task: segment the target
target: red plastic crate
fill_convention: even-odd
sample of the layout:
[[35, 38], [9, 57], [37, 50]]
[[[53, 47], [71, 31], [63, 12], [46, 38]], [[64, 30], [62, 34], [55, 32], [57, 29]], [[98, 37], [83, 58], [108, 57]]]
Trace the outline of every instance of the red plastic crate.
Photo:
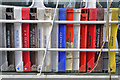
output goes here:
[[[23, 43], [23, 48], [29, 48], [29, 23], [23, 23], [22, 26], [22, 43], [23, 41], [22, 45]], [[24, 68], [23, 66], [23, 71], [27, 72], [31, 71], [31, 67], [30, 56], [30, 52], [28, 51], [23, 51], [23, 64]], [[29, 20], [30, 19], [29, 14], [29, 8], [22, 8], [22, 19], [25, 20]]]
[[[80, 48], [87, 48], [87, 24], [81, 24], [80, 33]], [[86, 52], [80, 52], [80, 59], [79, 63], [80, 61], [79, 72], [86, 72]], [[81, 21], [88, 21], [88, 9], [84, 9], [86, 8], [82, 9], [81, 10]]]
[[[94, 49], [95, 48], [96, 36], [96, 24], [89, 24], [87, 30], [87, 46], [90, 50], [91, 48]], [[94, 67], [95, 63], [95, 52], [87, 52], [87, 72], [91, 71]], [[97, 9], [89, 9], [89, 21], [96, 21], [97, 17]], [[94, 72], [94, 71], [93, 70], [93, 72]]]

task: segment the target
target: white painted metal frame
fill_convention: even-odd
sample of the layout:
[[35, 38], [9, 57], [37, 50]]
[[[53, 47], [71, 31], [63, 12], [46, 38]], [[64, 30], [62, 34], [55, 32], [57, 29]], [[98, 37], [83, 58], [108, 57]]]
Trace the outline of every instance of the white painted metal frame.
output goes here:
[[[0, 23], [52, 23], [53, 21], [51, 20], [0, 20]], [[53, 23], [62, 24], [66, 24], [70, 23], [77, 24], [106, 24], [106, 21], [54, 21], [55, 22]], [[110, 24], [120, 24], [120, 21], [110, 21]]]
[[[0, 20], [0, 23], [52, 23], [52, 20]], [[76, 24], [106, 24], [106, 21], [54, 21], [54, 23], [63, 24], [71, 23]], [[0, 48], [0, 51], [34, 51], [45, 50], [45, 48]], [[60, 49], [54, 48], [50, 48], [47, 50], [54, 51], [100, 51], [100, 49]], [[110, 21], [110, 24], [116, 24], [114, 23], [120, 24], [120, 21]], [[112, 49], [109, 51], [115, 51], [116, 52], [120, 51], [120, 49]], [[108, 49], [104, 49], [101, 51], [106, 51], [107, 53]]]
[[[0, 23], [52, 23], [52, 20], [0, 20]], [[74, 24], [106, 24], [106, 21], [54, 21], [54, 23], [61, 24], [73, 23]], [[45, 48], [0, 48], [0, 51], [44, 51], [47, 49]], [[60, 49], [56, 48], [49, 48], [46, 50], [51, 51], [100, 51], [101, 49], [74, 49], [76, 48], [68, 49], [64, 49], [58, 48]], [[120, 21], [110, 21], [110, 24], [116, 24], [114, 23], [120, 24]], [[120, 52], [120, 49], [110, 49], [110, 51]], [[107, 52], [109, 50], [107, 49], [102, 49], [103, 53], [104, 52]]]
[[[109, 75], [40, 75], [42, 76], [34, 75], [9, 75], [5, 76], [7, 75], [2, 75], [2, 78], [22, 78], [20, 79], [25, 78], [36, 78], [34, 79], [39, 78], [52, 78], [50, 79], [58, 78], [62, 78], [64, 80], [66, 78], [71, 79], [76, 78], [74, 79], [78, 78], [78, 79], [82, 78], [84, 80], [85, 79], [86, 80], [86, 78], [91, 79], [108, 79], [109, 77]], [[120, 77], [117, 75], [112, 75], [111, 78], [113, 79], [114, 78], [118, 79]]]
[[[57, 78], [93, 78], [91, 79], [96, 78], [109, 78], [109, 76], [104, 76], [106, 75], [100, 76], [93, 75], [91, 76], [85, 76], [87, 75], [83, 76], [78, 76], [64, 75], [47, 75], [49, 76], [44, 75], [40, 76], [34, 75], [26, 75], [28, 76], [22, 75], [18, 75], [14, 76], [14, 79], [16, 77], [17, 78], [29, 78], [27, 77], [32, 78], [54, 78], [52, 77]], [[42, 20], [44, 21], [37, 20], [31, 21], [33, 20], [0, 20], [0, 22], [5, 23], [52, 23], [52, 21], [46, 21]], [[107, 22], [105, 21], [55, 21], [55, 23], [62, 23], [60, 24], [64, 23], [62, 24], [69, 23], [73, 23], [84, 24], [82, 23], [87, 24], [104, 24]], [[0, 51], [10, 51], [8, 50], [15, 51], [39, 51], [43, 50], [44, 52], [45, 48], [0, 48]], [[102, 49], [65, 49], [51, 48], [46, 49], [49, 51], [99, 51]], [[13, 75], [9, 75], [5, 76], [7, 75], [2, 75], [3, 78], [13, 78], [13, 76]], [[119, 21], [110, 21], [111, 24], [118, 23], [120, 23]], [[110, 49], [110, 51], [120, 51], [120, 49]], [[109, 50], [107, 49], [103, 49], [101, 50], [106, 52]], [[118, 76], [112, 76], [112, 78], [118, 78]]]
[[[66, 48], [49, 48], [46, 50], [51, 51], [88, 51], [86, 52], [94, 51], [99, 52], [101, 49], [82, 49], [70, 48], [64, 49]], [[0, 51], [45, 51], [46, 48], [0, 48]], [[120, 49], [110, 49], [111, 52], [120, 52]], [[108, 52], [108, 49], [103, 49], [101, 50], [104, 52]]]

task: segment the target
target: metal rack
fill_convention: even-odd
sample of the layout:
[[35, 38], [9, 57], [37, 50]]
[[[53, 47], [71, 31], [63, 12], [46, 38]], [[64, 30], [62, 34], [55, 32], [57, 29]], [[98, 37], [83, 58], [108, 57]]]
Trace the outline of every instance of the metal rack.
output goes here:
[[[0, 23], [52, 23], [53, 21], [51, 20], [0, 20]], [[77, 24], [104, 24], [107, 22], [105, 21], [54, 21], [55, 22], [53, 23], [60, 24], [66, 24], [70, 23]], [[43, 50], [43, 51], [47, 48], [0, 48], [0, 51], [39, 51]], [[68, 48], [67, 49], [63, 48], [64, 49], [60, 48], [49, 48], [48, 51], [100, 51], [101, 49], [82, 49]], [[108, 23], [113, 24], [120, 24], [120, 21], [111, 21]], [[110, 49], [110, 51], [115, 52], [120, 52], [120, 49]], [[107, 52], [109, 50], [107, 49], [102, 49], [103, 53], [104, 52]]]
[[[62, 77], [67, 78], [76, 78], [87, 79], [85, 78], [94, 79], [92, 78], [97, 79], [103, 79], [103, 78], [107, 79], [109, 78], [108, 74], [104, 75], [78, 75], [80, 76], [76, 75], [46, 75], [44, 74], [40, 76], [36, 74], [32, 75], [28, 75], [30, 74], [26, 75], [3, 75], [0, 77], [5, 78], [64, 78]], [[52, 20], [48, 21], [50, 20], [0, 20], [0, 23], [52, 23]], [[74, 24], [104, 24], [107, 22], [105, 21], [54, 21], [54, 23], [61, 24], [73, 23]], [[45, 48], [0, 48], [0, 51], [42, 51], [40, 50], [44, 51], [47, 49]], [[97, 51], [97, 52], [101, 50], [101, 49], [83, 49], [67, 48], [68, 49], [64, 48], [49, 48], [46, 50], [51, 51]], [[110, 24], [116, 24], [114, 23], [120, 24], [120, 21], [110, 21]], [[120, 52], [120, 49], [110, 49], [110, 51], [119, 52]], [[112, 75], [113, 80], [114, 79], [117, 79], [118, 77], [118, 75]], [[103, 53], [104, 52], [106, 52], [109, 50], [107, 49], [102, 49]]]
[[[11, 75], [7, 75], [3, 74], [4, 75], [0, 76], [0, 80], [2, 76], [2, 78], [8, 78], [6, 79], [13, 78], [31, 78], [31, 80], [34, 78], [67, 78], [69, 79], [74, 78], [78, 78], [78, 80], [85, 80], [83, 79], [87, 80], [85, 79], [90, 80], [88, 79], [92, 80], [90, 79], [95, 80], [101, 79], [104, 80], [109, 79], [109, 75], [108, 74], [104, 74], [98, 73], [101, 75], [96, 75], [96, 73], [95, 73], [92, 75], [55, 75], [57, 74], [53, 75], [47, 75], [43, 73], [42, 74], [41, 76], [34, 73], [35, 74], [23, 73], [21, 76], [21, 73], [17, 73], [17, 75], [15, 72], [15, 75], [9, 74]], [[53, 22], [51, 19], [50, 21], [46, 20], [0, 20], [0, 23], [51, 23]], [[69, 23], [78, 24], [106, 24], [106, 21], [54, 21], [54, 23], [57, 24], [65, 24]], [[0, 48], [0, 51], [44, 51], [47, 49], [45, 48]], [[84, 49], [68, 48], [48, 48], [47, 51], [95, 51], [99, 52], [101, 49]], [[114, 23], [120, 24], [120, 21], [110, 21], [110, 24], [116, 24]], [[112, 75], [112, 79], [118, 79], [119, 76], [116, 74], [114, 75]], [[110, 49], [110, 51], [119, 52], [120, 52], [120, 49]], [[107, 49], [102, 49], [103, 53], [104, 52], [106, 52], [109, 50]]]

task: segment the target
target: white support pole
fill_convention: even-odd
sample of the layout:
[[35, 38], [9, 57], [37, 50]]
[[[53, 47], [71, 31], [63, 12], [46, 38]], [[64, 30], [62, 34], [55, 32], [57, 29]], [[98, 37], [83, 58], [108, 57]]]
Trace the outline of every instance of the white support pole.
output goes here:
[[0, 20], [0, 23], [52, 23], [52, 20]]
[[[52, 20], [0, 20], [0, 23], [52, 23]], [[76, 24], [106, 24], [106, 21], [54, 21], [54, 23], [63, 24], [67, 24], [71, 23]], [[110, 21], [110, 24], [120, 24], [120, 21]]]
[[[99, 52], [101, 49], [82, 49], [70, 48], [64, 49], [66, 48], [48, 48], [48, 51], [85, 51], [89, 52], [87, 51], [92, 52], [90, 51], [95, 51]], [[45, 48], [0, 48], [0, 51], [45, 51]], [[110, 49], [111, 52], [120, 52], [120, 49]], [[104, 52], [108, 52], [108, 49], [102, 49], [103, 53]]]

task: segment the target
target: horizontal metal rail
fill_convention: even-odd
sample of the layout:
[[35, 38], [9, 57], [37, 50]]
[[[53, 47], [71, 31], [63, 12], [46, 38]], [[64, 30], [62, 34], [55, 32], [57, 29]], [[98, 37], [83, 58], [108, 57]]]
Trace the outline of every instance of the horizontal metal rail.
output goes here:
[[[83, 49], [69, 48], [48, 48], [48, 51], [88, 51], [90, 52], [94, 51], [99, 52], [101, 49]], [[45, 51], [45, 48], [0, 48], [0, 51]], [[111, 52], [120, 52], [120, 49], [110, 49]], [[101, 50], [104, 52], [108, 52], [108, 49], [103, 49]]]
[[[52, 20], [0, 20], [0, 23], [52, 23]], [[63, 24], [73, 23], [74, 24], [106, 24], [106, 21], [54, 21], [54, 23]], [[110, 24], [120, 24], [120, 21], [110, 21]]]
[[0, 20], [0, 23], [52, 23], [52, 20]]
[[[30, 80], [33, 78], [37, 79], [35, 78], [41, 78], [45, 79], [48, 78], [52, 78], [50, 79], [56, 78], [56, 80], [59, 78], [63, 78], [61, 79], [65, 80], [65, 78], [71, 79], [75, 78], [74, 79], [78, 78], [81, 80], [86, 80], [86, 79], [89, 80], [94, 80], [92, 79], [96, 80], [97, 78], [97, 80], [102, 79], [102, 80], [110, 78], [109, 77], [109, 75], [40, 75], [42, 76], [36, 75], [2, 75], [2, 78], [22, 78], [20, 79], [25, 78], [32, 78]], [[115, 80], [119, 78], [119, 76], [117, 75], [113, 75], [111, 76], [113, 80], [114, 77]], [[80, 79], [81, 77], [82, 79]], [[89, 79], [87, 79], [87, 78], [88, 78]]]
[[[106, 21], [55, 21], [55, 23], [64, 24], [70, 23], [77, 24], [106, 24]], [[110, 24], [120, 24], [120, 21], [110, 21]]]

